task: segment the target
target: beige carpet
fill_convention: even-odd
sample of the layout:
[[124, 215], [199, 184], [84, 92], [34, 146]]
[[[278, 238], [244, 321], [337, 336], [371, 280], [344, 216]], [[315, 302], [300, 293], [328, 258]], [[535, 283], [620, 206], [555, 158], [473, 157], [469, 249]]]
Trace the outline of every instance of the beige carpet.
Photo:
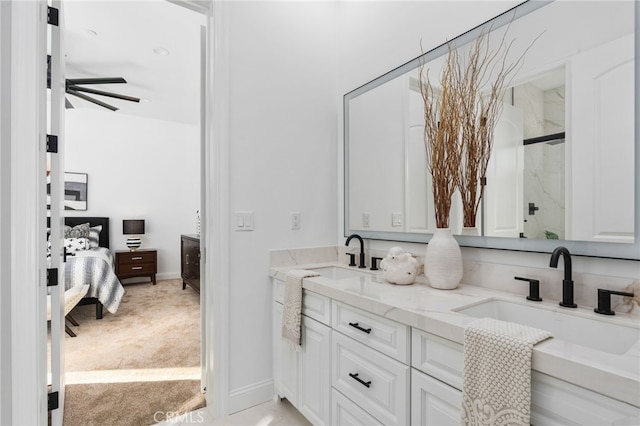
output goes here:
[[183, 291], [181, 280], [165, 280], [154, 286], [149, 283], [131, 284], [125, 285], [125, 294], [116, 315], [106, 312], [103, 319], [95, 320], [95, 306], [78, 306], [71, 313], [80, 325], [71, 327], [77, 334], [76, 338], [65, 337], [66, 390], [64, 425], [149, 425], [166, 418], [163, 413], [174, 412], [203, 405], [204, 399], [200, 391], [200, 327], [199, 296], [189, 287]]
[[151, 425], [175, 416], [180, 406], [198, 392], [200, 385], [199, 381], [191, 381], [184, 380], [180, 381], [145, 382], [74, 385], [67, 385], [65, 401], [64, 426], [100, 426], [104, 425], [115, 426]]

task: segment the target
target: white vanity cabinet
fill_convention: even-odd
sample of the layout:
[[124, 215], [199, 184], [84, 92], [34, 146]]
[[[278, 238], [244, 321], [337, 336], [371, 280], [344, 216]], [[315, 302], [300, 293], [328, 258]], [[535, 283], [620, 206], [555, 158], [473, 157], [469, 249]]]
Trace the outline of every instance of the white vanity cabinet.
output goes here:
[[[314, 425], [344, 426], [349, 425], [459, 425], [462, 397], [463, 345], [316, 293], [303, 289], [301, 351], [297, 351], [281, 338], [284, 282], [274, 279], [273, 322], [275, 396], [286, 398]], [[640, 408], [538, 372], [532, 371], [531, 425], [640, 425]]]
[[[463, 346], [457, 343], [449, 341], [414, 328], [412, 332], [412, 352], [411, 425], [459, 425], [462, 394]], [[640, 425], [640, 408], [621, 402], [541, 373], [532, 371], [531, 425], [533, 425], [630, 425]]]
[[305, 416], [313, 425], [331, 425], [331, 371], [330, 367], [331, 357], [331, 330], [329, 326], [330, 310], [330, 299], [314, 293], [303, 291], [303, 312], [301, 326], [301, 350], [298, 352], [281, 337], [282, 326], [283, 298], [284, 282], [274, 279], [273, 326], [274, 358], [274, 381], [276, 397], [285, 398]]

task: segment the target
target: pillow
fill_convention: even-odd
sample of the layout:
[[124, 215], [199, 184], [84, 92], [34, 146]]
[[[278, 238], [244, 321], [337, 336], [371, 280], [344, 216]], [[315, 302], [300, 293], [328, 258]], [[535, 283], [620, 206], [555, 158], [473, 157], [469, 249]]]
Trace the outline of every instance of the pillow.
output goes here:
[[102, 230], [102, 225], [96, 225], [98, 226], [91, 227], [89, 230], [89, 234], [88, 238], [89, 242], [89, 247], [90, 249], [99, 247], [99, 239], [100, 233]]
[[64, 242], [64, 246], [66, 249], [67, 253], [73, 253], [86, 250], [89, 248], [89, 242], [88, 238], [65, 238]]
[[65, 225], [64, 230], [64, 238], [88, 238], [89, 234], [90, 224], [88, 223], [83, 223], [72, 227]]

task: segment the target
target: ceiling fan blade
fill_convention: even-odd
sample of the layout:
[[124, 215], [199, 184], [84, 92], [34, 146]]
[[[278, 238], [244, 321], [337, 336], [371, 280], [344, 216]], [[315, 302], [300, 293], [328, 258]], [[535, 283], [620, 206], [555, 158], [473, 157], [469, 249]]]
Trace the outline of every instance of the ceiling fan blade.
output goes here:
[[66, 90], [70, 90], [78, 92], [82, 92], [114, 98], [134, 102], [140, 102], [139, 98], [108, 92], [78, 86], [74, 85], [68, 85]]
[[65, 97], [65, 108], [68, 109], [74, 109], [74, 107], [69, 100]]
[[71, 95], [76, 96], [87, 101], [103, 107], [108, 109], [112, 111], [116, 111], [119, 109], [118, 108], [83, 94], [78, 92], [70, 90], [66, 92]]
[[85, 78], [71, 79], [67, 79], [68, 84], [76, 85], [89, 84], [109, 84], [128, 83], [125, 79], [121, 77], [107, 77], [105, 78]]

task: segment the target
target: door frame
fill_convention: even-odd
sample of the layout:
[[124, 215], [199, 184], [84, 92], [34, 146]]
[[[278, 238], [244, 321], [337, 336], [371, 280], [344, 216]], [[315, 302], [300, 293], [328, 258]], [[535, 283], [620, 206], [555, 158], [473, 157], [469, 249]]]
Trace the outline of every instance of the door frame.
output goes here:
[[42, 0], [24, 2], [20, 1], [2, 2], [1, 88], [2, 96], [2, 116], [0, 185], [2, 189], [2, 200], [0, 206], [0, 228], [2, 243], [0, 250], [0, 269], [2, 276], [0, 303], [0, 373], [2, 380], [0, 407], [0, 424], [47, 424], [47, 363], [45, 251], [46, 189], [45, 181], [46, 97], [46, 64], [47, 2]]
[[229, 220], [229, 69], [229, 7], [227, 3], [210, 0], [165, 0], [204, 14], [206, 18], [206, 26], [203, 38], [205, 55], [202, 67], [205, 71], [202, 81], [203, 87], [201, 133], [202, 142], [201, 149], [201, 243], [201, 322], [203, 343], [201, 347], [201, 358], [204, 369], [202, 373], [203, 385], [207, 390], [205, 397], [209, 413], [214, 419], [228, 414], [229, 386], [228, 366], [229, 362], [229, 311]]

